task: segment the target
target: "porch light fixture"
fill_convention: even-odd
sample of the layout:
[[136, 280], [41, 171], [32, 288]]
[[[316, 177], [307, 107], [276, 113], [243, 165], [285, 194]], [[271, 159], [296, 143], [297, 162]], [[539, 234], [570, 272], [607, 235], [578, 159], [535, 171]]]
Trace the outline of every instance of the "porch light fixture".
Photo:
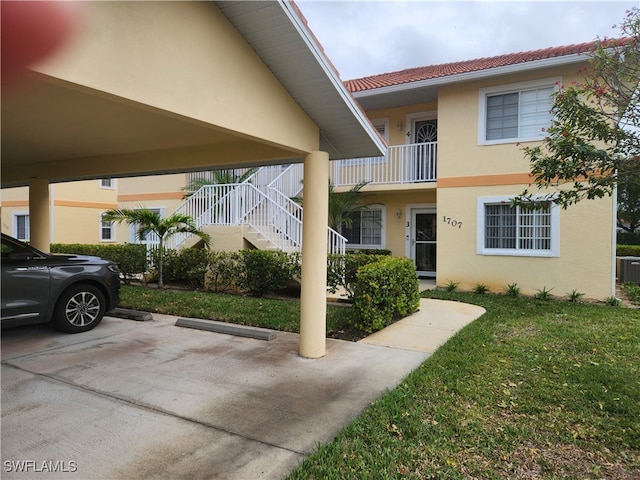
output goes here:
[[396, 216], [399, 220], [401, 218], [402, 214], [401, 210], [397, 210], [396, 212]]

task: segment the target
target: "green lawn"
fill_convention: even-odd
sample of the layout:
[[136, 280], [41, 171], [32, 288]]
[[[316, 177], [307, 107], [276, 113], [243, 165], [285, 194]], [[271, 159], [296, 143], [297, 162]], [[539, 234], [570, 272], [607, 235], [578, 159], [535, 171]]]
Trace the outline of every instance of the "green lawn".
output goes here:
[[[193, 291], [160, 290], [153, 288], [123, 285], [121, 289], [121, 298], [120, 307], [186, 317], [207, 319], [290, 332], [299, 333], [300, 315], [300, 305], [298, 301], [254, 297], [241, 295], [221, 294]], [[344, 336], [348, 338], [358, 334], [349, 330], [348, 321], [351, 311], [348, 307], [330, 305], [327, 309], [327, 330], [330, 335], [336, 337]]]
[[[454, 479], [640, 479], [640, 310], [607, 306], [455, 292], [426, 291], [423, 296], [475, 303], [487, 308], [487, 313], [458, 333], [393, 390], [369, 406], [329, 444], [319, 447], [288, 479], [387, 479], [391, 478]], [[299, 302], [191, 292], [160, 292], [143, 288], [123, 287], [123, 307], [207, 318], [298, 332]], [[351, 310], [343, 307], [328, 307], [328, 330], [343, 328]]]
[[331, 443], [321, 447], [290, 475], [291, 479], [355, 478], [360, 479], [414, 478], [453, 479], [565, 479], [640, 479], [640, 310], [500, 296], [437, 292], [423, 292], [423, 296], [455, 300], [482, 305], [488, 312], [458, 333], [395, 389], [370, 406]]

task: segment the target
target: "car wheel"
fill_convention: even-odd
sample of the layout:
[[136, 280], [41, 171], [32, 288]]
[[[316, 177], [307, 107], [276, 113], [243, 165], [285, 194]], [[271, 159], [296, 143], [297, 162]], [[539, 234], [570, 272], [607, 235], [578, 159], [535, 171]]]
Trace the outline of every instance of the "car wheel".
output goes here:
[[90, 330], [100, 323], [105, 313], [106, 305], [105, 297], [99, 289], [93, 286], [86, 284], [79, 284], [71, 287], [64, 292], [59, 299], [54, 314], [53, 323], [56, 328], [62, 331], [70, 333], [77, 333]]

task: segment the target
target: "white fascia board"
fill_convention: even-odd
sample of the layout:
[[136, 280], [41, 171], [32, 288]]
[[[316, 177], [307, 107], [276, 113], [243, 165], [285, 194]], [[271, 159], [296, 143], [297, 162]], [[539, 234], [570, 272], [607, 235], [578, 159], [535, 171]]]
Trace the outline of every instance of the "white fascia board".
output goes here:
[[574, 64], [586, 61], [587, 56], [583, 53], [539, 60], [504, 66], [485, 69], [476, 71], [450, 75], [436, 78], [367, 90], [357, 92], [353, 93], [354, 98], [361, 98], [396, 92], [408, 91], [421, 88], [439, 86], [462, 82], [478, 80], [491, 77], [523, 72], [545, 68]]
[[278, 3], [289, 18], [314, 57], [325, 73], [327, 77], [354, 117], [368, 134], [382, 155], [386, 154], [387, 146], [380, 137], [377, 131], [355, 101], [353, 96], [346, 88], [326, 56], [319, 48], [308, 28], [302, 21], [290, 3], [285, 0], [279, 0]]

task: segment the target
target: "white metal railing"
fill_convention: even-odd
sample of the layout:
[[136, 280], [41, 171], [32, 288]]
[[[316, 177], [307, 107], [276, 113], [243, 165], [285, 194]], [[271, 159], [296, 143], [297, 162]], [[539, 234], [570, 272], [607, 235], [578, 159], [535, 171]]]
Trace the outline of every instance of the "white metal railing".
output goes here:
[[264, 166], [257, 169], [248, 177], [247, 177], [243, 183], [251, 183], [261, 189], [267, 186], [273, 182], [275, 178], [279, 177], [290, 165], [276, 165]]
[[303, 190], [303, 181], [304, 169], [303, 164], [299, 163], [291, 164], [269, 183], [267, 187], [271, 190], [274, 190], [289, 198], [296, 197]]
[[[206, 225], [248, 225], [268, 240], [277, 248], [284, 251], [300, 251], [302, 243], [302, 207], [281, 193], [271, 189], [269, 196], [250, 183], [240, 183], [238, 184], [205, 185], [183, 202], [175, 212], [191, 216], [195, 221], [197, 228], [201, 228]], [[328, 237], [329, 253], [343, 253], [346, 249], [346, 238], [329, 228]], [[192, 234], [178, 233], [166, 241], [166, 248], [179, 248]], [[148, 248], [157, 248], [158, 240], [156, 236], [149, 235], [146, 241]]]
[[332, 161], [330, 175], [331, 181], [334, 186], [346, 186], [355, 185], [363, 181], [372, 184], [434, 182], [437, 178], [437, 142], [391, 146], [387, 147], [387, 155], [383, 157], [373, 157]]

